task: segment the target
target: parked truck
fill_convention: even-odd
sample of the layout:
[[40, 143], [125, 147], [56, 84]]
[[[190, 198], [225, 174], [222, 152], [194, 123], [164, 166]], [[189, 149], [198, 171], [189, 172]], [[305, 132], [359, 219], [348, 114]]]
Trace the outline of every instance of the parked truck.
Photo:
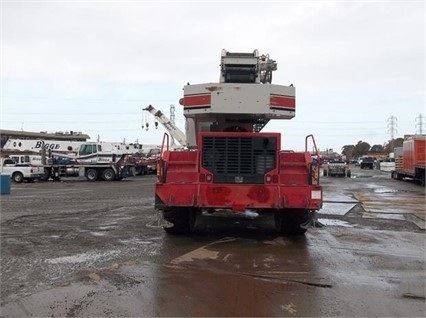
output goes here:
[[62, 177], [86, 177], [89, 181], [102, 180], [119, 180], [129, 175], [145, 173], [155, 171], [156, 161], [159, 151], [160, 145], [142, 145], [138, 143], [130, 144], [114, 142], [94, 142], [51, 140], [47, 141], [35, 139], [9, 139], [2, 150], [3, 152], [7, 152], [9, 157], [19, 163], [42, 167], [45, 171], [42, 180], [54, 179], [52, 180], [58, 180]]
[[334, 159], [330, 161], [329, 161], [323, 170], [323, 175], [326, 176], [338, 176], [351, 178], [351, 171], [349, 167], [345, 161], [341, 159]]
[[426, 135], [417, 135], [410, 137], [406, 140], [403, 143], [402, 149], [395, 149], [395, 170], [391, 172], [391, 178], [398, 180], [402, 180], [405, 178], [409, 178], [421, 183], [424, 187], [425, 183], [426, 153]]
[[43, 168], [24, 163], [19, 163], [10, 158], [0, 158], [0, 162], [1, 170], [2, 174], [10, 175], [11, 179], [16, 183], [21, 183], [25, 180], [29, 182], [33, 182], [33, 181], [42, 177], [44, 173]]
[[219, 83], [189, 84], [184, 87], [184, 95], [180, 102], [183, 107], [186, 124], [185, 144], [183, 149], [169, 149], [169, 134], [164, 135], [161, 154], [157, 169], [157, 181], [155, 185], [155, 208], [161, 211], [164, 219], [168, 222], [164, 229], [169, 234], [183, 234], [193, 232], [197, 217], [203, 213], [214, 214], [224, 210], [233, 213], [255, 212], [259, 215], [270, 213], [274, 215], [276, 229], [282, 234], [303, 234], [315, 220], [315, 214], [322, 206], [323, 194], [319, 178], [319, 155], [313, 135], [308, 135], [305, 139], [305, 151], [281, 150], [281, 133], [272, 133], [260, 132], [270, 119], [292, 119], [295, 115], [295, 87], [272, 84], [272, 72], [277, 69], [277, 63], [266, 55], [259, 55], [257, 50], [251, 53], [234, 53], [223, 50], [221, 55]]
[[120, 180], [128, 176], [133, 174], [131, 169], [133, 165], [128, 163], [126, 160], [127, 153], [125, 149], [118, 150], [112, 145], [106, 146], [99, 142], [86, 142], [79, 146], [77, 154], [50, 153], [46, 156], [42, 155], [42, 163], [45, 172], [43, 180], [51, 178], [56, 181], [62, 177], [77, 177], [75, 176], [85, 177], [89, 181], [105, 180], [106, 181]]
[[103, 180], [107, 181], [120, 180], [132, 173], [131, 169], [134, 168], [134, 164], [129, 162], [126, 154], [122, 151], [118, 152], [110, 145], [104, 149], [105, 144], [96, 142], [84, 142], [79, 147], [76, 153], [56, 153], [49, 151], [46, 154], [46, 149], [42, 149], [41, 154], [36, 154], [26, 155], [17, 153], [9, 156], [19, 164], [40, 168], [42, 172], [40, 180], [46, 181], [50, 178], [54, 180], [58, 180], [62, 177], [85, 177], [90, 181]]

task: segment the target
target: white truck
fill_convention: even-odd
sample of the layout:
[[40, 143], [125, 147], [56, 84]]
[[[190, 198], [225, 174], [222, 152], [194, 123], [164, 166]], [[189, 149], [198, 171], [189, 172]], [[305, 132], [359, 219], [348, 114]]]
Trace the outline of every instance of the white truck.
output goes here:
[[104, 181], [120, 180], [134, 173], [130, 169], [134, 166], [126, 161], [126, 157], [131, 154], [133, 150], [118, 148], [114, 145], [97, 142], [86, 142], [79, 146], [77, 154], [50, 153], [46, 156], [42, 155], [42, 161], [45, 173], [43, 180], [47, 180], [50, 176], [53, 180], [57, 180], [61, 177], [73, 177], [77, 176], [84, 177], [89, 181], [106, 180]]
[[138, 143], [132, 144], [113, 142], [91, 142], [61, 141], [55, 140], [51, 141], [47, 141], [32, 139], [10, 139], [3, 148], [16, 163], [24, 164], [41, 167], [44, 172], [41, 180], [47, 180], [51, 178], [58, 181], [61, 177], [85, 177], [90, 181], [103, 180], [107, 181], [120, 180], [130, 175], [136, 175], [135, 170], [139, 168], [143, 164], [136, 160], [145, 156], [145, 152], [151, 149], [151, 145], [142, 145]]
[[339, 159], [335, 159], [330, 161], [324, 169], [323, 171], [323, 175], [326, 176], [338, 176], [351, 178], [351, 171], [345, 161]]
[[10, 158], [1, 158], [1, 170], [2, 174], [10, 175], [11, 179], [16, 183], [21, 183], [25, 180], [29, 182], [33, 182], [36, 179], [43, 177], [44, 173], [43, 167], [35, 166], [30, 165], [32, 164], [25, 164], [17, 163]]
[[[54, 153], [50, 151], [46, 154], [46, 150], [44, 148], [41, 155], [35, 154], [29, 155], [19, 154], [13, 154], [9, 155], [9, 159], [20, 167], [33, 167], [41, 170], [40, 180], [47, 181], [50, 177], [54, 180], [58, 180], [62, 177], [86, 177], [89, 181], [104, 180], [109, 181], [116, 180], [120, 180], [132, 174], [130, 170], [133, 164], [126, 162], [127, 156], [124, 152], [127, 150], [116, 151], [118, 150], [110, 144], [106, 144], [93, 142], [85, 142], [79, 146], [76, 153]], [[17, 179], [23, 174], [15, 173]]]

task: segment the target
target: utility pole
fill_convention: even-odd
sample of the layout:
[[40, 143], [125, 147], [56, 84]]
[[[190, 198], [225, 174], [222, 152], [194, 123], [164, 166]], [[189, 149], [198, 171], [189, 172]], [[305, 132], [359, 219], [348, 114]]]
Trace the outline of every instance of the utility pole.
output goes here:
[[397, 131], [397, 118], [393, 115], [388, 118], [388, 126], [387, 124], [388, 129], [388, 133], [390, 133], [391, 137], [391, 145], [390, 150], [393, 151], [394, 147], [394, 142], [395, 134]]
[[423, 114], [420, 113], [416, 119], [416, 135], [418, 131], [418, 134], [422, 135], [423, 134], [423, 130], [424, 120]]

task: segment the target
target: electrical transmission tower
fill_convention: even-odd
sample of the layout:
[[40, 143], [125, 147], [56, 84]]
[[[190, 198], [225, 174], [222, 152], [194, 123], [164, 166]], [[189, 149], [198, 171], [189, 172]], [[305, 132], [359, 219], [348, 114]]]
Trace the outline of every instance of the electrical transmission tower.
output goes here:
[[390, 116], [388, 119], [388, 126], [387, 124], [388, 129], [388, 133], [390, 133], [391, 137], [391, 145], [390, 149], [393, 150], [394, 148], [394, 144], [395, 134], [397, 131], [397, 118], [394, 116]]
[[423, 131], [423, 127], [425, 120], [423, 116], [423, 114], [419, 114], [417, 118], [416, 116], [416, 134], [418, 134], [422, 135], [424, 130]]

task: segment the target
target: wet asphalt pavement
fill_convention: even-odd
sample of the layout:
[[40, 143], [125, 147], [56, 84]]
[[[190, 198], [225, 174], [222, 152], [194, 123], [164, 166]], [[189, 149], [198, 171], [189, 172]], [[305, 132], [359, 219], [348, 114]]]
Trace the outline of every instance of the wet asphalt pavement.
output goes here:
[[375, 170], [363, 170], [353, 167], [352, 178], [322, 177], [325, 202], [319, 218], [324, 227], [312, 228], [303, 237], [282, 237], [275, 232], [272, 217], [240, 218], [202, 216], [197, 222], [196, 233], [191, 236], [170, 236], [158, 227], [153, 195], [154, 176], [138, 176], [115, 182], [90, 182], [74, 179], [58, 182], [12, 184], [11, 195], [1, 195], [1, 317], [129, 317], [174, 316], [275, 316], [304, 317], [308, 316], [425, 317], [425, 188], [408, 182], [391, 180], [389, 174]]

